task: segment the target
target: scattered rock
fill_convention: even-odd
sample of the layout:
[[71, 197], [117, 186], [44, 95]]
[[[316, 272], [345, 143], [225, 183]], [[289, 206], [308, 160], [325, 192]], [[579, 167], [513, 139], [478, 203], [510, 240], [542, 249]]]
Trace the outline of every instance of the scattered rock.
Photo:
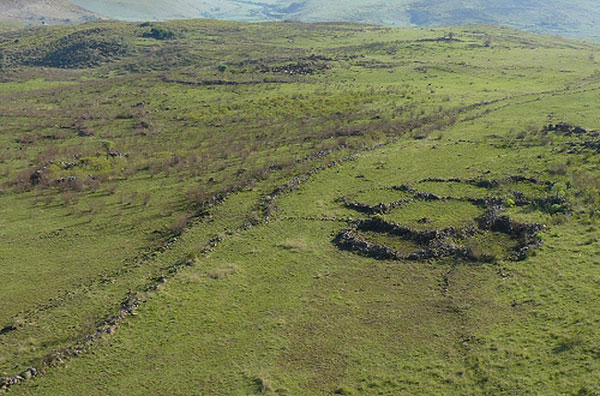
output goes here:
[[31, 174], [30, 179], [30, 183], [32, 186], [36, 186], [42, 183], [45, 179], [44, 168], [35, 171]]
[[427, 201], [435, 201], [444, 200], [444, 198], [432, 193], [422, 192], [417, 192], [416, 194], [416, 198], [419, 199]]
[[331, 69], [330, 65], [325, 62], [332, 59], [329, 58], [318, 57], [314, 55], [303, 60], [283, 65], [273, 66], [266, 66], [262, 67], [261, 72], [266, 73], [277, 73], [293, 75], [313, 75], [319, 72]]
[[30, 379], [36, 375], [37, 375], [37, 369], [33, 368], [30, 368], [28, 369], [19, 375], [25, 380], [26, 380]]
[[[536, 248], [542, 244], [537, 234], [545, 229], [545, 225], [536, 223], [520, 223], [502, 214], [507, 203], [504, 199], [499, 197], [469, 198], [442, 197], [432, 193], [420, 192], [408, 184], [390, 187], [394, 190], [413, 194], [416, 199], [430, 201], [462, 200], [488, 209], [483, 215], [475, 219], [477, 227], [470, 226], [459, 229], [452, 227], [439, 230], [415, 230], [402, 225], [388, 222], [381, 218], [377, 218], [355, 222], [353, 226], [337, 235], [333, 242], [341, 249], [351, 251], [361, 255], [383, 260], [423, 260], [446, 257], [453, 257], [476, 261], [490, 262], [494, 260], [493, 256], [486, 255], [463, 246], [456, 246], [453, 242], [474, 236], [477, 232], [488, 231], [504, 233], [519, 243], [510, 253], [510, 258], [514, 260], [523, 260]], [[455, 178], [448, 179], [432, 178], [425, 179], [420, 182], [465, 183], [488, 189], [496, 188], [505, 183], [526, 182], [551, 187], [554, 183], [517, 175], [502, 179], [487, 180], [479, 178], [466, 180]], [[386, 246], [371, 243], [358, 237], [357, 231], [369, 231], [386, 234], [416, 243], [422, 250], [408, 254], [404, 254]], [[542, 210], [551, 211], [558, 205], [568, 208], [568, 201], [559, 197], [552, 197], [529, 200], [520, 192], [514, 192], [515, 200], [510, 205], [534, 205]], [[346, 207], [365, 213], [373, 215], [389, 213], [395, 207], [411, 200], [403, 200], [385, 204], [369, 205], [358, 202], [351, 202], [345, 197], [341, 199]], [[427, 217], [417, 221], [423, 225], [432, 221]]]
[[8, 325], [1, 329], [0, 330], [0, 335], [5, 335], [14, 331], [18, 330], [18, 327], [14, 325]]
[[381, 203], [374, 205], [370, 205], [357, 202], [352, 202], [344, 197], [344, 204], [347, 208], [371, 215], [380, 214], [385, 214], [389, 213], [396, 208], [404, 204], [409, 203], [413, 200], [409, 199], [404, 199], [389, 203]]
[[[364, 256], [382, 260], [404, 260], [419, 261], [449, 257], [463, 258], [473, 261], [481, 261], [479, 257], [475, 257], [469, 249], [461, 246], [455, 246], [447, 241], [452, 238], [463, 238], [474, 235], [476, 231], [474, 227], [466, 227], [460, 230], [452, 227], [441, 230], [414, 230], [407, 227], [380, 219], [370, 219], [355, 223], [353, 227], [338, 234], [333, 242], [340, 248]], [[355, 231], [369, 231], [384, 233], [415, 242], [421, 249], [411, 253], [405, 254], [383, 245], [371, 243], [362, 239], [357, 235]]]
[[589, 132], [584, 128], [579, 126], [575, 126], [565, 122], [560, 123], [547, 125], [544, 129], [546, 131], [563, 133], [569, 135], [575, 134], [578, 135], [584, 134]]

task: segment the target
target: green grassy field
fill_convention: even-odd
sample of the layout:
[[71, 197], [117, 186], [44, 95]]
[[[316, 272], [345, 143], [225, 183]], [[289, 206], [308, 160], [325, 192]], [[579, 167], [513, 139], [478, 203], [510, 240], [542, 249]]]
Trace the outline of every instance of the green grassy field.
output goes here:
[[[599, 128], [600, 46], [486, 26], [416, 30], [349, 24], [239, 23], [208, 21], [187, 21], [158, 24], [99, 23], [57, 28], [11, 31], [0, 34], [0, 267], [2, 271], [0, 318], [0, 377], [13, 378], [31, 367], [41, 374], [9, 388], [13, 395], [239, 395], [258, 394], [323, 395], [331, 394], [592, 395], [600, 393], [595, 374], [600, 368], [600, 339], [597, 333], [599, 264], [598, 255]], [[370, 205], [413, 199], [378, 217], [417, 229], [476, 226], [489, 207], [474, 202], [487, 196], [502, 200], [502, 210], [519, 223], [543, 223], [547, 228], [534, 237], [541, 242], [523, 262], [510, 259], [517, 238], [495, 230], [481, 230], [467, 240], [451, 241], [492, 257], [485, 262], [451, 257], [425, 260], [378, 260], [339, 249], [333, 241], [342, 230], [371, 215], [345, 206], [343, 198]], [[369, 241], [402, 249], [418, 249], [413, 243], [385, 233], [364, 233]], [[544, 127], [561, 122], [584, 127], [576, 133]], [[429, 201], [414, 194], [432, 193], [449, 199]], [[538, 182], [506, 181], [513, 177], [533, 178]], [[414, 193], [394, 188], [409, 184]], [[477, 181], [500, 181], [491, 186]]]

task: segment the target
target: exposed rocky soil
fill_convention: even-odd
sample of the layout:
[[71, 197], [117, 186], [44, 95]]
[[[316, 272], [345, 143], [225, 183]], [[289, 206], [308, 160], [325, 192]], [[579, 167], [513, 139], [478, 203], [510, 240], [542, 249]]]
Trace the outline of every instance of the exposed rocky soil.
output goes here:
[[547, 125], [539, 132], [544, 135], [551, 134], [556, 134], [568, 137], [570, 141], [565, 144], [564, 149], [568, 154], [579, 154], [587, 152], [587, 153], [600, 154], [600, 131], [587, 129], [581, 126], [574, 125], [564, 122], [559, 122], [561, 123]]
[[295, 59], [289, 59], [287, 63], [274, 65], [270, 64], [263, 64], [259, 67], [259, 71], [263, 73], [288, 74], [289, 75], [312, 75], [331, 69], [330, 61], [331, 62], [335, 60], [333, 58], [315, 55], [314, 54], [306, 57]]

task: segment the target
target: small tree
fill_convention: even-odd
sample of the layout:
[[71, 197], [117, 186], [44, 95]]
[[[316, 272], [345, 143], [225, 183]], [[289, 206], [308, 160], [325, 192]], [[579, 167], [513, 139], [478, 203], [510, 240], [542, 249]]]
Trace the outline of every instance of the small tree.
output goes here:
[[189, 216], [183, 215], [173, 221], [169, 227], [169, 230], [172, 236], [177, 236], [181, 235], [191, 220]]
[[553, 185], [551, 190], [553, 194], [556, 194], [556, 198], [560, 198], [560, 196], [562, 193], [563, 195], [566, 190], [566, 186], [564, 183], [558, 182]]
[[162, 27], [152, 27], [149, 33], [145, 33], [144, 36], [145, 37], [153, 38], [157, 40], [168, 40], [173, 39], [175, 38], [175, 34], [173, 31], [166, 29]]
[[115, 145], [114, 142], [113, 142], [109, 140], [103, 140], [101, 143], [103, 148], [106, 152], [107, 158], [108, 158], [110, 153], [113, 149]]

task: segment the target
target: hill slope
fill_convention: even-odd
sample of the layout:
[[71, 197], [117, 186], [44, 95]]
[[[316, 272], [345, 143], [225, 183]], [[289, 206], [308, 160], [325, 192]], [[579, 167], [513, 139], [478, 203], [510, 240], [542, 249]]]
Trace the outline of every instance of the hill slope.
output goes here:
[[248, 23], [198, 20], [151, 23], [105, 22], [0, 33], [0, 302], [0, 393], [37, 396], [105, 395], [290, 395], [594, 395], [600, 393], [599, 267], [600, 192], [600, 45], [492, 27], [405, 29], [354, 24]]
[[0, 4], [0, 21], [6, 21], [19, 22], [31, 25], [51, 24], [81, 23], [96, 20], [102, 17], [95, 12], [84, 9], [65, 0], [3, 0]]
[[290, 19], [309, 22], [336, 21], [346, 21], [403, 26], [447, 26], [467, 24], [498, 24], [531, 31], [600, 40], [600, 4], [592, 0], [525, 0], [451, 0], [447, 1], [431, 0], [333, 0], [325, 2], [318, 0], [273, 0], [253, 1], [231, 0], [169, 0], [165, 2], [147, 1], [142, 3], [132, 0], [73, 0], [74, 3], [117, 19], [132, 20], [142, 20], [202, 17], [224, 19], [256, 21]]

